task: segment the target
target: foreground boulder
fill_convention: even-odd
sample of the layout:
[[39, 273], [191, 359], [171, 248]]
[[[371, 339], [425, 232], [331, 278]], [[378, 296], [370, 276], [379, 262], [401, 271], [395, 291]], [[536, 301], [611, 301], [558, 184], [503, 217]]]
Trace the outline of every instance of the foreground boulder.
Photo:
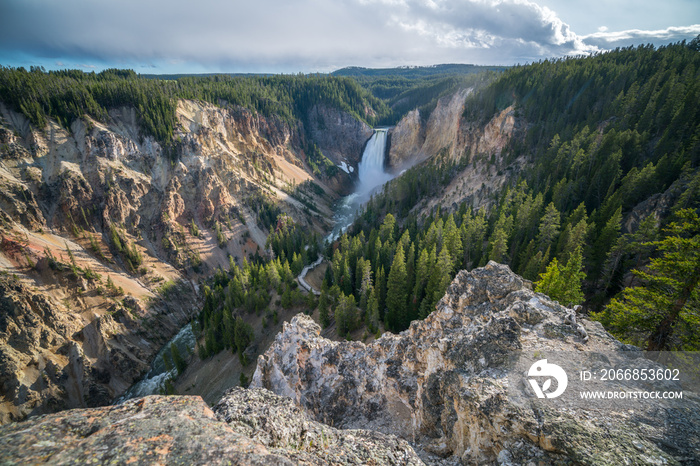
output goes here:
[[238, 387], [228, 391], [214, 409], [218, 418], [225, 422], [235, 431], [263, 444], [272, 451], [290, 459], [296, 464], [341, 465], [416, 465], [424, 464], [405, 440], [370, 430], [358, 429], [340, 430], [313, 420], [309, 415], [289, 398], [276, 395], [264, 389], [245, 389]]
[[226, 393], [213, 412], [200, 397], [176, 396], [171, 397], [153, 396], [128, 401], [121, 405], [99, 408], [70, 410], [0, 427], [0, 464], [170, 464], [193, 465], [225, 464], [246, 465], [393, 465], [417, 465], [422, 463], [408, 443], [393, 436], [369, 431], [341, 431], [312, 420], [290, 400], [261, 389], [247, 390], [238, 388]]
[[[673, 380], [657, 382], [625, 381], [577, 380], [581, 370], [596, 371], [624, 368], [652, 371], [663, 367], [643, 357], [642, 351], [613, 339], [600, 324], [579, 316], [541, 294], [533, 292], [531, 284], [505, 266], [491, 262], [485, 267], [458, 274], [434, 313], [398, 335], [387, 333], [369, 345], [358, 342], [334, 342], [320, 337], [320, 327], [304, 314], [296, 317], [283, 329], [267, 352], [260, 356], [251, 386], [263, 387], [291, 398], [323, 422], [344, 428], [367, 428], [399, 436], [414, 443], [426, 460], [440, 462], [439, 457], [466, 464], [496, 462], [503, 464], [671, 464], [700, 462], [700, 404], [695, 393]], [[582, 389], [612, 391], [684, 390], [683, 400], [583, 400], [579, 394]], [[552, 398], [539, 399], [526, 378], [537, 380], [537, 370], [548, 369], [547, 357], [561, 366], [559, 371], [568, 373], [568, 385], [555, 376], [538, 386]]]
[[[618, 342], [599, 325], [533, 291], [530, 283], [493, 261], [483, 268], [459, 273], [431, 316], [398, 335], [386, 334], [368, 346], [358, 342], [333, 342], [320, 336], [320, 327], [304, 314], [293, 318], [258, 362], [251, 389], [232, 388], [212, 410], [198, 397], [147, 397], [108, 407], [66, 411], [0, 427], [0, 464], [143, 464], [338, 465], [499, 464], [503, 465], [586, 464], [700, 464], [700, 411], [697, 355], [685, 354], [666, 368], [633, 347]], [[682, 399], [585, 399], [579, 395], [584, 390], [614, 393], [682, 393]], [[655, 373], [655, 380], [627, 380], [620, 375], [600, 377], [606, 369], [618, 374]], [[677, 369], [679, 379], [662, 375]]]

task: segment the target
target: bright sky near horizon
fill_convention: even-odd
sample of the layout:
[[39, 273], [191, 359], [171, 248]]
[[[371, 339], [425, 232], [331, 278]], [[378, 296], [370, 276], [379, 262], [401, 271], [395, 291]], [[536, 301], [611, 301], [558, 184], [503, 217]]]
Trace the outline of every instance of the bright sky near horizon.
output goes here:
[[693, 38], [700, 34], [700, 3], [696, 0], [589, 0], [580, 3], [567, 0], [281, 0], [240, 1], [124, 0], [109, 2], [89, 0], [0, 0], [0, 66], [43, 66], [48, 69], [73, 68], [98, 71], [108, 67], [131, 68], [140, 73], [266, 72], [271, 73], [326, 72], [347, 66], [386, 67], [448, 63], [469, 63], [487, 65], [507, 65], [569, 55], [587, 54], [622, 46], [651, 43], [657, 46]]

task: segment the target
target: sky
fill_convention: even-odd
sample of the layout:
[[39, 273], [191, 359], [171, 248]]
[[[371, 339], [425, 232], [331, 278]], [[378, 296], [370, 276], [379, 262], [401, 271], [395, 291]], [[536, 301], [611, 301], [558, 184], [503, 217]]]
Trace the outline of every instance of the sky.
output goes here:
[[467, 63], [483, 65], [524, 64], [546, 58], [589, 54], [625, 46], [651, 43], [657, 46], [693, 38], [700, 34], [700, 1], [694, 0], [460, 0], [139, 0], [0, 0], [0, 66], [43, 66], [47, 69], [73, 68], [98, 71], [107, 68], [130, 68], [141, 74], [242, 72], [267, 73], [327, 72], [348, 66], [372, 67], [421, 66], [445, 63]]

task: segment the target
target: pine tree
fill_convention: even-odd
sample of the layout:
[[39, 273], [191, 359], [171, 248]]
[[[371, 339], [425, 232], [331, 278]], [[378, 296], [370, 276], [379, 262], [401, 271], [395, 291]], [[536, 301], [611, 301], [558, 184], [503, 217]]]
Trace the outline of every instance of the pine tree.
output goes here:
[[601, 272], [603, 265], [608, 253], [615, 244], [620, 234], [621, 224], [622, 220], [621, 207], [619, 207], [608, 220], [598, 236], [593, 246], [593, 251], [591, 259], [593, 265], [591, 272], [594, 277], [601, 277]]
[[110, 275], [109, 274], [107, 280], [106, 285], [107, 289], [111, 291], [115, 290], [116, 287]]
[[292, 294], [291, 287], [287, 286], [281, 297], [281, 306], [285, 309], [290, 309], [293, 305], [293, 299]]
[[412, 313], [419, 317], [419, 311], [421, 303], [425, 297], [426, 287], [429, 277], [429, 273], [433, 265], [429, 263], [429, 254], [424, 248], [420, 252], [416, 268], [416, 274], [415, 283], [409, 304]]
[[122, 243], [120, 240], [120, 236], [115, 226], [111, 224], [110, 223], [109, 231], [110, 235], [110, 239], [116, 250], [121, 253], [122, 251]]
[[677, 212], [678, 222], [673, 222], [664, 229], [665, 237], [652, 243], [660, 253], [659, 257], [653, 258], [646, 269], [638, 269], [633, 272], [643, 281], [643, 285], [625, 289], [619, 296], [613, 299], [605, 310], [595, 316], [616, 334], [633, 343], [639, 344], [646, 343], [646, 349], [652, 351], [675, 350], [700, 351], [700, 333], [698, 324], [700, 323], [700, 217], [691, 209], [684, 209]]
[[267, 264], [267, 277], [269, 282], [273, 289], [278, 289], [281, 284], [281, 278], [279, 274], [278, 270], [274, 262], [272, 261]]
[[476, 267], [482, 258], [484, 240], [487, 228], [487, 222], [485, 216], [485, 211], [482, 207], [479, 211], [476, 217], [472, 218], [470, 212], [466, 214], [461, 228], [462, 234], [462, 239], [464, 254], [464, 266], [470, 269]]
[[582, 270], [582, 256], [581, 247], [578, 247], [570, 256], [569, 260], [564, 267], [560, 266], [558, 261], [555, 257], [547, 267], [546, 272], [540, 275], [540, 279], [536, 285], [536, 291], [545, 294], [564, 305], [571, 307], [583, 301], [583, 295], [581, 287], [585, 274]]
[[235, 352], [235, 322], [233, 319], [232, 311], [230, 307], [225, 304], [222, 311], [223, 317], [222, 322], [223, 326], [222, 331], [223, 335], [224, 345], [227, 348], [232, 348], [233, 352]]
[[589, 226], [585, 217], [573, 226], [570, 224], [565, 228], [566, 232], [562, 234], [562, 246], [560, 249], [559, 257], [563, 260], [568, 260], [569, 255], [575, 251], [579, 247], [584, 247], [589, 230]]
[[375, 291], [376, 290], [372, 289], [369, 294], [367, 303], [366, 318], [366, 324], [370, 332], [374, 333], [378, 330], [380, 321], [378, 304]]
[[377, 294], [377, 298], [380, 320], [384, 320], [385, 316], [387, 287], [386, 284], [386, 275], [383, 266], [380, 266], [376, 276], [376, 282], [375, 289]]
[[303, 268], [303, 261], [301, 256], [295, 252], [294, 251], [292, 258], [291, 270], [294, 277], [298, 276], [301, 272]]
[[504, 228], [500, 227], [495, 229], [489, 241], [490, 247], [489, 260], [501, 263], [507, 261], [508, 239], [507, 233]]
[[319, 318], [321, 326], [325, 329], [329, 325], [330, 321], [329, 310], [330, 304], [330, 300], [326, 282], [324, 281], [318, 303], [319, 309]]
[[345, 257], [342, 263], [342, 268], [341, 289], [345, 295], [349, 295], [353, 294], [353, 290], [354, 286], [352, 274], [347, 257]]
[[[355, 279], [354, 288], [356, 292], [356, 296], [360, 303], [360, 307], [364, 309], [363, 302], [362, 290], [363, 272], [365, 263], [364, 259], [360, 257], [356, 262], [355, 269], [354, 277]], [[366, 304], [366, 299], [364, 303]]]
[[335, 249], [333, 253], [332, 260], [330, 266], [332, 270], [333, 282], [335, 284], [341, 284], [342, 277], [343, 273], [343, 258], [339, 249]]
[[437, 286], [433, 291], [433, 297], [430, 309], [432, 311], [437, 303], [444, 295], [447, 288], [452, 280], [452, 264], [450, 256], [447, 250], [443, 249], [438, 256], [435, 268], [434, 275], [438, 277]]
[[383, 244], [384, 243], [394, 243], [394, 232], [396, 225], [396, 220], [394, 216], [389, 212], [385, 217], [379, 231], [379, 236]]
[[71, 263], [71, 267], [76, 275], [77, 273], [77, 269], [78, 269], [77, 265], [76, 260], [69, 246], [64, 242], [69, 259]]
[[558, 300], [560, 291], [562, 284], [561, 274], [558, 261], [555, 257], [549, 264], [543, 274], [540, 274], [539, 280], [536, 284], [536, 291], [547, 295], [554, 300]]
[[[373, 287], [371, 273], [371, 262], [360, 259], [358, 262], [358, 266], [360, 283], [360, 287], [358, 288], [360, 296], [360, 307], [365, 310], [367, 309], [367, 303], [369, 298], [369, 294], [373, 291]], [[360, 269], [360, 265], [362, 266]]]
[[407, 277], [405, 260], [403, 248], [398, 247], [389, 273], [387, 284], [387, 296], [386, 301], [387, 311], [386, 320], [390, 329], [394, 330], [403, 329], [408, 326], [408, 318], [406, 296], [407, 298]]
[[172, 359], [177, 370], [178, 375], [183, 373], [187, 366], [187, 362], [181, 355], [177, 346], [173, 343], [171, 343], [170, 348]]
[[409, 322], [418, 318], [417, 312], [414, 312], [414, 307], [411, 302], [412, 300], [410, 293], [414, 288], [416, 280], [416, 272], [415, 245], [411, 241], [406, 258], [406, 272], [407, 270], [406, 289], [407, 293], [409, 293], [407, 303], [407, 311], [409, 315]]
[[357, 308], [355, 299], [353, 295], [345, 296], [341, 296], [335, 312], [335, 316], [338, 334], [343, 336], [347, 335], [357, 328]]
[[235, 320], [234, 340], [237, 352], [239, 353], [239, 357], [242, 356], [246, 348], [253, 339], [254, 333], [252, 328], [249, 323], [248, 325], [239, 315]]
[[463, 246], [460, 232], [455, 223], [452, 214], [450, 214], [443, 228], [443, 247], [447, 249], [450, 255], [452, 263], [455, 265], [461, 265], [463, 258]]
[[560, 214], [553, 203], [550, 203], [545, 210], [544, 216], [542, 217], [539, 228], [538, 241], [540, 250], [543, 250], [550, 246], [554, 241], [559, 233], [560, 223]]
[[583, 271], [583, 260], [582, 247], [578, 246], [569, 256], [566, 265], [562, 270], [561, 274], [566, 284], [565, 291], [562, 297], [562, 301], [571, 307], [577, 304], [582, 304], [584, 297], [581, 287], [586, 275]]
[[280, 273], [280, 276], [285, 283], [289, 284], [293, 282], [295, 276], [294, 275], [291, 270], [289, 263], [286, 259], [282, 266], [282, 273]]

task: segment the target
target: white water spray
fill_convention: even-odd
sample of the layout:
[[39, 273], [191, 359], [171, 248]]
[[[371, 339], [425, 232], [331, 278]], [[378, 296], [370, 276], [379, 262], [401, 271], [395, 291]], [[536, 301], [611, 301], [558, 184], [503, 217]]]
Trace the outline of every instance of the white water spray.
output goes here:
[[359, 185], [356, 191], [360, 199], [360, 202], [365, 202], [376, 188], [380, 187], [393, 178], [392, 175], [384, 171], [384, 161], [387, 137], [387, 129], [380, 129], [375, 131], [373, 135], [368, 142], [365, 148], [362, 159], [358, 166]]
[[[131, 386], [115, 403], [120, 404], [129, 399], [149, 395], [158, 394], [163, 390], [168, 379], [174, 379], [177, 375], [177, 371], [173, 366], [171, 355], [171, 344], [175, 345], [182, 356], [185, 357], [194, 350], [196, 340], [190, 324], [186, 324], [159, 352], [154, 359], [151, 365], [151, 369], [142, 379]], [[168, 358], [171, 367], [169, 369], [164, 358]]]
[[342, 200], [335, 215], [336, 224], [333, 230], [326, 239], [331, 242], [341, 235], [354, 220], [357, 210], [370, 199], [371, 195], [387, 182], [392, 179], [393, 175], [384, 171], [384, 160], [388, 133], [388, 129], [376, 129], [365, 147], [361, 161], [358, 166], [358, 185], [356, 191]]

